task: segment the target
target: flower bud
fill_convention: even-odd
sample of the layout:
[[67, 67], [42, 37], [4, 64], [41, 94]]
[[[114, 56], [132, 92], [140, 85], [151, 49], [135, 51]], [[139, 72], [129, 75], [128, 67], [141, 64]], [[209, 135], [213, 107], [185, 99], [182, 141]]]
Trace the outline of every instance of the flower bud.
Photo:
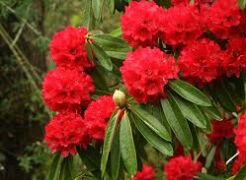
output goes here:
[[114, 94], [113, 95], [113, 99], [117, 106], [119, 106], [121, 108], [125, 107], [126, 103], [126, 97], [125, 93], [119, 90], [115, 90]]

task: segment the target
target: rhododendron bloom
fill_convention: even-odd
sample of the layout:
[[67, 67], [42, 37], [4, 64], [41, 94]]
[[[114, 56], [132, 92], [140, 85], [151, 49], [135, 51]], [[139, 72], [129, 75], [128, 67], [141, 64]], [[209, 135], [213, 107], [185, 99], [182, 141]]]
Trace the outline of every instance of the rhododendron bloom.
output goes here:
[[240, 155], [239, 153], [239, 157], [234, 161], [231, 171], [232, 175], [234, 175], [239, 172], [239, 171], [241, 167], [246, 165], [246, 156], [244, 155]]
[[145, 104], [149, 102], [154, 103], [160, 99], [164, 97], [164, 87], [168, 82], [169, 80], [178, 78], [178, 67], [176, 66], [174, 58], [170, 56], [168, 56], [163, 52], [156, 48], [153, 49], [149, 48], [140, 48], [133, 52], [128, 53], [126, 60], [123, 62], [123, 66], [120, 69], [122, 76], [123, 81], [130, 95], [134, 97], [139, 103], [143, 103]]
[[223, 62], [226, 57], [225, 53], [220, 49], [219, 45], [214, 42], [210, 40], [204, 39], [201, 40], [192, 42], [185, 47], [181, 53], [178, 64], [184, 78], [190, 82], [201, 87], [202, 87], [216, 79], [220, 76], [220, 63]]
[[162, 13], [162, 22], [159, 24], [161, 25], [160, 29], [162, 33], [163, 41], [167, 44], [171, 45], [175, 47], [182, 45], [185, 45], [190, 42], [197, 39], [198, 38], [202, 35], [205, 29], [204, 30], [203, 20], [201, 16], [196, 7], [192, 6], [188, 6], [180, 5], [179, 6], [175, 6], [168, 9], [166, 13]]
[[235, 131], [235, 136], [236, 134], [235, 140], [235, 144], [238, 149], [238, 150], [240, 154], [240, 156], [246, 157], [246, 112], [244, 115], [243, 113], [240, 117], [237, 129]]
[[227, 54], [230, 56], [223, 62], [223, 66], [225, 73], [228, 77], [234, 76], [238, 77], [240, 76], [240, 72], [245, 72], [246, 70], [246, 39], [244, 38], [233, 38], [229, 40], [227, 47]]
[[244, 25], [242, 13], [240, 11], [237, 0], [217, 0], [208, 10], [205, 14], [206, 22], [208, 28], [213, 34], [219, 38], [224, 39], [226, 39], [231, 36], [238, 35], [243, 32], [244, 28], [243, 27]]
[[85, 69], [92, 68], [92, 64], [88, 61], [85, 45], [85, 36], [86, 36], [88, 32], [85, 28], [81, 28], [67, 27], [64, 31], [56, 33], [53, 38], [50, 45], [51, 54], [52, 58], [57, 66], [62, 66], [70, 68], [76, 68]]
[[65, 113], [61, 113], [56, 116], [46, 125], [45, 130], [45, 141], [48, 145], [52, 152], [59, 152], [63, 155], [62, 156], [66, 157], [69, 155], [73, 155], [77, 153], [76, 148], [76, 146], [79, 146], [83, 148], [86, 148], [87, 146], [91, 141], [86, 128], [85, 122], [80, 115], [74, 113], [68, 112], [63, 112]]
[[143, 164], [142, 170], [141, 172], [137, 172], [134, 178], [134, 180], [155, 180], [155, 173], [152, 167], [150, 166], [146, 166], [148, 165]]
[[176, 157], [171, 159], [164, 167], [164, 174], [166, 175], [166, 179], [169, 180], [193, 180], [194, 178], [194, 176], [198, 175], [202, 168], [202, 165], [198, 162], [193, 162], [191, 158], [189, 157], [179, 156], [181, 157]]
[[218, 121], [214, 120], [213, 122], [212, 120], [212, 133], [208, 135], [209, 139], [210, 139], [211, 143], [215, 144], [219, 144], [223, 139], [228, 139], [233, 138], [234, 134], [233, 130], [234, 128], [232, 124], [229, 120]]
[[121, 25], [123, 36], [123, 37], [130, 45], [134, 47], [143, 46], [153, 46], [157, 44], [158, 32], [159, 25], [157, 19], [159, 15], [160, 9], [154, 2], [150, 2], [143, 0], [139, 2], [133, 1], [132, 1], [126, 9], [124, 14], [121, 18]]
[[51, 110], [56, 111], [70, 110], [75, 111], [80, 111], [80, 108], [88, 105], [91, 100], [91, 95], [94, 91], [94, 85], [91, 78], [86, 74], [82, 72], [75, 70], [61, 68], [57, 68], [49, 72], [44, 79], [43, 84], [42, 94], [44, 101]]
[[97, 99], [97, 100], [90, 103], [86, 111], [85, 112], [85, 118], [88, 128], [90, 136], [95, 140], [101, 142], [104, 140], [105, 130], [106, 132], [107, 123], [110, 118], [116, 107], [116, 105], [113, 100], [111, 96], [102, 96]]

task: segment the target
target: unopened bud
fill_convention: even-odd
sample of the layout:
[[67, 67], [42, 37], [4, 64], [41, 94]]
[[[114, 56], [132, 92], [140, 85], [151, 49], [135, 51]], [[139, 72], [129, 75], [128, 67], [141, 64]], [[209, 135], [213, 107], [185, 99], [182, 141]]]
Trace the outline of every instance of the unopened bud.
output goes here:
[[113, 95], [113, 99], [117, 106], [119, 106], [121, 108], [125, 107], [126, 103], [126, 97], [125, 93], [119, 90], [115, 90], [114, 94]]

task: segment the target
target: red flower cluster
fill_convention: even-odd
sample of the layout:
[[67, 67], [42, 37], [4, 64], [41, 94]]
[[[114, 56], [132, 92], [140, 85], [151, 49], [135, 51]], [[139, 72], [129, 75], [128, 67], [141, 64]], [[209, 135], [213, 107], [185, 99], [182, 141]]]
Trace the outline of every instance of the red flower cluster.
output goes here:
[[226, 57], [227, 57], [224, 52], [220, 49], [219, 45], [212, 41], [207, 39], [203, 39], [201, 40], [192, 42], [185, 47], [181, 53], [178, 64], [184, 78], [190, 82], [199, 86], [202, 87], [208, 83], [209, 83], [216, 79], [220, 76], [220, 69], [219, 69], [221, 62], [223, 62]]
[[134, 180], [154, 180], [155, 178], [155, 173], [152, 167], [150, 166], [146, 166], [148, 165], [143, 164], [142, 170], [141, 172], [137, 172], [134, 178]]
[[209, 30], [217, 37], [222, 39], [226, 39], [232, 36], [239, 35], [244, 30], [243, 25], [244, 27], [243, 17], [242, 13], [240, 11], [237, 0], [217, 0], [209, 9], [204, 12], [206, 20], [206, 24]]
[[68, 27], [63, 31], [55, 34], [52, 41], [50, 45], [51, 54], [52, 58], [57, 66], [61, 66], [71, 68], [80, 68], [80, 70], [85, 69], [89, 69], [93, 67], [93, 66], [89, 61], [87, 57], [87, 55], [85, 47], [85, 36], [86, 36], [88, 32], [85, 28], [80, 28]]
[[66, 110], [78, 111], [81, 107], [86, 106], [91, 100], [90, 96], [94, 91], [94, 87], [91, 77], [86, 74], [77, 70], [73, 70], [62, 68], [61, 67], [49, 72], [46, 76], [43, 82], [43, 86], [42, 93], [44, 100], [48, 107], [54, 111], [60, 112]]
[[180, 6], [175, 6], [170, 8], [164, 13], [162, 13], [162, 22], [160, 23], [161, 27], [160, 26], [162, 36], [165, 43], [166, 43], [175, 47], [182, 45], [185, 45], [190, 42], [197, 39], [198, 38], [204, 33], [205, 29], [205, 27], [203, 21], [199, 12], [195, 6], [190, 6], [178, 5]]
[[193, 162], [191, 158], [189, 157], [180, 156], [178, 157], [173, 158], [165, 165], [164, 170], [164, 174], [166, 175], [166, 179], [169, 180], [193, 180], [196, 175], [201, 171], [202, 167], [202, 165], [198, 162]]
[[121, 18], [121, 25], [124, 39], [132, 46], [134, 47], [143, 46], [152, 46], [157, 44], [158, 32], [159, 25], [156, 17], [160, 16], [159, 15], [160, 9], [154, 2], [149, 2], [144, 0], [140, 1], [141, 2], [132, 1], [126, 9], [124, 14]]
[[241, 114], [239, 121], [238, 127], [235, 131], [235, 136], [236, 134], [235, 140], [235, 144], [237, 147], [240, 154], [240, 156], [246, 157], [246, 113], [242, 115]]
[[239, 172], [239, 171], [241, 167], [246, 165], [246, 156], [241, 156], [240, 153], [238, 159], [235, 160], [233, 166], [232, 165], [232, 170], [231, 171], [232, 175], [234, 175]]
[[95, 101], [90, 103], [86, 111], [85, 112], [85, 117], [86, 125], [87, 125], [90, 136], [97, 141], [102, 142], [104, 139], [105, 132], [107, 124], [107, 123], [116, 107], [116, 106], [111, 96], [102, 96]]
[[170, 56], [168, 56], [163, 52], [156, 48], [153, 49], [149, 48], [140, 48], [133, 52], [129, 53], [120, 70], [121, 72], [123, 81], [127, 88], [130, 95], [134, 97], [139, 103], [143, 103], [145, 104], [149, 102], [154, 103], [164, 96], [164, 87], [168, 82], [168, 80], [172, 79], [176, 79], [178, 76], [178, 69], [175, 63], [175, 60]]
[[245, 71], [246, 71], [246, 39], [244, 38], [233, 38], [229, 40], [227, 47], [227, 53], [229, 57], [224, 61], [223, 65], [224, 71], [228, 77], [234, 76], [238, 77], [240, 76], [240, 72]]
[[82, 117], [77, 114], [69, 112], [67, 112], [59, 114], [55, 117], [46, 125], [45, 130], [45, 140], [48, 145], [49, 148], [54, 152], [59, 152], [65, 157], [69, 155], [73, 155], [76, 154], [76, 146], [81, 146], [82, 148], [86, 148], [87, 146], [91, 141], [86, 129], [85, 122], [82, 118]]
[[212, 129], [213, 129], [212, 133], [208, 135], [209, 140], [210, 138], [211, 143], [216, 144], [220, 144], [221, 140], [225, 139], [229, 139], [234, 137], [234, 133], [233, 130], [234, 128], [232, 124], [229, 120], [218, 121], [214, 120], [213, 122], [212, 120]]

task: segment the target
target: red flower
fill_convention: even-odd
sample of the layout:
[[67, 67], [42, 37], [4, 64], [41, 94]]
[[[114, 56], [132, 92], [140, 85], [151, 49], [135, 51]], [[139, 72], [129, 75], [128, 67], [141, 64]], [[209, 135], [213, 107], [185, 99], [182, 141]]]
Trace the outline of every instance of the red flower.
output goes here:
[[48, 107], [54, 111], [61, 111], [66, 110], [79, 111], [81, 107], [86, 106], [91, 100], [90, 96], [94, 91], [94, 87], [91, 77], [86, 74], [82, 72], [75, 70], [66, 69], [62, 68], [58, 68], [49, 72], [46, 76], [43, 82], [43, 87], [42, 92], [43, 98]]
[[202, 87], [208, 83], [209, 83], [216, 79], [220, 76], [220, 72], [219, 68], [220, 64], [226, 57], [225, 55], [220, 48], [216, 43], [210, 40], [204, 39], [201, 40], [192, 42], [185, 47], [181, 53], [181, 55], [179, 59], [179, 67], [182, 74], [185, 79], [194, 84], [196, 84], [200, 87]]
[[241, 156], [240, 153], [238, 159], [235, 160], [233, 166], [232, 165], [232, 170], [231, 171], [232, 175], [234, 175], [238, 173], [241, 167], [246, 165], [246, 156]]
[[208, 135], [209, 140], [210, 138], [211, 143], [215, 144], [219, 144], [223, 139], [228, 139], [233, 138], [234, 134], [233, 129], [234, 128], [232, 124], [229, 120], [218, 121], [214, 120], [213, 122], [212, 120], [212, 125], [213, 129], [212, 133]]
[[200, 15], [200, 14], [195, 6], [191, 6], [179, 5], [180, 6], [175, 6], [170, 8], [164, 13], [162, 13], [162, 22], [159, 24], [163, 26], [161, 27], [160, 27], [162, 34], [162, 35], [164, 42], [175, 47], [179, 46], [180, 45], [184, 45], [198, 38], [203, 34], [204, 30], [203, 20]]
[[202, 167], [201, 163], [197, 162], [193, 162], [191, 158], [189, 157], [179, 156], [181, 157], [176, 157], [171, 159], [165, 166], [164, 168], [164, 172], [166, 176], [167, 180], [193, 180], [196, 175], [201, 171]]
[[155, 173], [152, 167], [150, 166], [146, 166], [148, 165], [143, 164], [142, 170], [141, 172], [137, 172], [134, 178], [134, 180], [154, 180], [155, 178]]
[[244, 38], [233, 38], [229, 40], [227, 47], [227, 52], [229, 56], [229, 58], [228, 58], [224, 61], [223, 66], [225, 72], [228, 77], [234, 76], [238, 77], [240, 76], [240, 72], [246, 71], [246, 39]]
[[132, 46], [136, 48], [136, 47], [141, 46], [153, 46], [157, 44], [158, 32], [159, 25], [157, 19], [159, 15], [160, 9], [154, 2], [150, 2], [143, 0], [139, 2], [133, 1], [132, 1], [126, 9], [124, 14], [121, 18], [121, 25], [123, 36], [124, 39]]
[[246, 157], [246, 113], [242, 115], [241, 114], [239, 121], [237, 129], [235, 131], [235, 136], [236, 134], [235, 140], [234, 142], [237, 147], [240, 154], [240, 156]]
[[86, 148], [87, 146], [91, 141], [88, 134], [86, 127], [85, 122], [82, 118], [82, 117], [77, 114], [69, 112], [65, 112], [57, 115], [46, 125], [45, 130], [45, 140], [52, 152], [59, 152], [63, 155], [62, 156], [66, 157], [69, 155], [74, 155], [77, 153], [76, 150], [76, 146], [81, 146], [82, 148]]
[[56, 33], [54, 36], [52, 41], [50, 45], [51, 54], [52, 58], [57, 66], [63, 66], [71, 68], [77, 68], [84, 69], [82, 68], [88, 69], [92, 68], [93, 65], [88, 60], [86, 51], [85, 46], [85, 36], [86, 36], [88, 32], [85, 28], [81, 28], [67, 27], [64, 31]]
[[229, 37], [233, 35], [238, 35], [243, 32], [244, 28], [242, 27], [244, 26], [242, 13], [240, 11], [237, 0], [217, 0], [208, 10], [206, 13], [206, 23], [208, 27], [208, 28], [213, 34], [219, 38], [223, 39], [227, 39]]
[[195, 176], [201, 171], [202, 167], [201, 163], [197, 162], [193, 162], [191, 158], [189, 157], [180, 156], [178, 157], [173, 158], [165, 165], [164, 170], [164, 172], [166, 176], [167, 180], [190, 180], [194, 179], [194, 175]]
[[85, 120], [86, 120], [89, 131], [90, 136], [97, 141], [103, 142], [105, 133], [107, 123], [116, 107], [116, 106], [111, 96], [102, 96], [95, 101], [90, 103], [86, 111], [85, 112]]
[[130, 52], [127, 56], [126, 60], [123, 63], [123, 65], [120, 70], [121, 72], [123, 81], [127, 88], [130, 95], [134, 97], [139, 103], [143, 103], [145, 104], [149, 102], [153, 103], [157, 101], [164, 96], [164, 87], [168, 82], [168, 80], [178, 78], [178, 69], [175, 63], [175, 59], [170, 56], [168, 56], [163, 52], [156, 48], [153, 49], [149, 48], [139, 48], [134, 52]]

